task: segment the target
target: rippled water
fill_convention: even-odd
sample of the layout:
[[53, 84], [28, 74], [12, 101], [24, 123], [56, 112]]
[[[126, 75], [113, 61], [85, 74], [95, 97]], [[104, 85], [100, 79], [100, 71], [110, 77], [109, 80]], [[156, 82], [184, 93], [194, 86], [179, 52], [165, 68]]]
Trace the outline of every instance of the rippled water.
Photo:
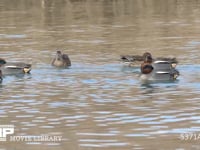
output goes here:
[[[181, 140], [181, 134], [186, 133], [200, 134], [200, 83], [200, 63], [199, 58], [200, 38], [199, 34], [200, 26], [199, 0], [176, 0], [162, 1], [150, 0], [146, 1], [136, 0], [112, 0], [108, 1], [76, 0], [37, 0], [21, 0], [17, 1], [3, 0], [0, 4], [0, 56], [8, 61], [21, 61], [30, 62], [34, 65], [30, 75], [5, 76], [0, 86], [0, 125], [9, 124], [16, 126], [14, 136], [27, 135], [37, 135], [62, 136], [62, 142], [15, 142], [9, 141], [0, 143], [0, 150], [22, 149], [26, 146], [27, 150], [38, 149], [77, 150], [106, 149], [110, 150], [149, 149], [175, 149], [179, 150], [186, 149], [199, 149], [199, 140]], [[140, 54], [149, 50], [154, 56], [176, 56], [180, 63], [177, 67], [181, 74], [176, 82], [163, 82], [144, 85], [138, 80], [139, 68], [129, 68], [122, 65], [119, 60], [121, 54]], [[68, 69], [56, 69], [49, 64], [57, 49], [61, 49], [71, 57], [72, 67]]]

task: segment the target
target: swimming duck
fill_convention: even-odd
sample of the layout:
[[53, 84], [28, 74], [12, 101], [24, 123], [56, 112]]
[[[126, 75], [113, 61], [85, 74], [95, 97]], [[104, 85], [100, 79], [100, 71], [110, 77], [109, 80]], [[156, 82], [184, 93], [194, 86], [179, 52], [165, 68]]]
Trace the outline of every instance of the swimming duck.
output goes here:
[[[143, 62], [145, 58], [147, 55], [151, 55], [151, 53], [147, 52], [145, 52], [142, 56], [140, 55], [123, 55], [121, 56], [121, 60], [126, 64], [131, 67], [135, 67], [140, 66], [141, 62]], [[160, 60], [169, 62], [172, 66], [174, 68], [175, 68], [178, 62], [176, 58], [170, 58], [160, 57], [156, 57], [158, 58], [153, 58], [153, 61]]]
[[141, 65], [141, 74], [140, 79], [143, 81], [169, 81], [176, 80], [179, 75], [179, 71], [172, 67], [171, 62], [166, 61], [162, 60], [158, 60], [154, 61], [153, 60], [151, 56], [152, 55], [146, 55], [144, 62]]
[[57, 51], [56, 55], [51, 64], [54, 66], [59, 67], [65, 67], [63, 68], [71, 66], [71, 62], [67, 54], [62, 54], [62, 52], [61, 51]]
[[30, 73], [31, 69], [31, 64], [29, 64], [21, 62], [6, 62], [4, 59], [0, 58], [0, 68], [2, 72], [3, 75], [11, 75], [23, 73]]

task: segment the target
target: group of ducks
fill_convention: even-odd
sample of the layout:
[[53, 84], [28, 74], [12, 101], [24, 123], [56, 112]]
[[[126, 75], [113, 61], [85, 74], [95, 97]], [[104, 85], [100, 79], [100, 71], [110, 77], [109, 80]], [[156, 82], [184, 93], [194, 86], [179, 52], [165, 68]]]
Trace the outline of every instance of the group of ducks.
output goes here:
[[[27, 63], [21, 62], [7, 62], [5, 59], [1, 58], [0, 59], [0, 82], [2, 82], [3, 78], [3, 76], [10, 75], [14, 75], [21, 74], [30, 73], [32, 65]], [[62, 52], [61, 51], [57, 51], [55, 58], [53, 59], [51, 65], [52, 63], [52, 66], [60, 67], [65, 68], [71, 66], [71, 62], [67, 54], [62, 54]]]
[[141, 75], [140, 74], [140, 79], [143, 81], [171, 81], [176, 80], [179, 75], [179, 71], [176, 68], [178, 61], [177, 62], [176, 58], [167, 58], [163, 57], [153, 58], [152, 57], [151, 53], [147, 52], [145, 52], [142, 56], [136, 55], [129, 55], [121, 56], [121, 60], [129, 66], [136, 66], [140, 65]]
[[[141, 72], [140, 79], [145, 81], [150, 80], [175, 80], [179, 76], [179, 72], [175, 69], [178, 62], [175, 58], [161, 58], [163, 57], [153, 59], [151, 53], [147, 52], [145, 52], [142, 56], [138, 55], [129, 55], [121, 56], [121, 59], [123, 62], [128, 64], [128, 66], [132, 67], [132, 66], [136, 67], [140, 66]], [[31, 64], [29, 64], [22, 62], [8, 62], [4, 59], [0, 58], [0, 81], [4, 80], [3, 79], [2, 77], [6, 75], [16, 74], [25, 73], [30, 73], [31, 69]], [[56, 67], [65, 68], [69, 67], [71, 66], [71, 62], [69, 56], [66, 54], [62, 54], [62, 52], [57, 50], [55, 58], [52, 60], [51, 65]]]

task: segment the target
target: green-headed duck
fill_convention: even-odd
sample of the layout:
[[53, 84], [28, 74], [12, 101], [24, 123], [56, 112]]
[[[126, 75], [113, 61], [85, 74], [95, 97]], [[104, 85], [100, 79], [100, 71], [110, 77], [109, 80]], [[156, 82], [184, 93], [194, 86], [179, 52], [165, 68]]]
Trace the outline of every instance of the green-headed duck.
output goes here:
[[161, 60], [163, 61], [153, 61], [151, 55], [146, 54], [144, 61], [141, 65], [141, 74], [140, 79], [143, 81], [169, 81], [176, 80], [179, 75], [179, 71], [172, 67], [171, 63], [167, 61]]

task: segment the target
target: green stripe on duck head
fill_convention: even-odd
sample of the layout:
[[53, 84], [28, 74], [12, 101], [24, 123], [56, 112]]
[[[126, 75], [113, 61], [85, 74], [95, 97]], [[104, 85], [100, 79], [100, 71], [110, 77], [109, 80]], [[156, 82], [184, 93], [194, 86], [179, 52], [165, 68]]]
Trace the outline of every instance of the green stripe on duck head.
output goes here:
[[2, 65], [6, 64], [6, 61], [4, 59], [0, 58], [0, 65]]

